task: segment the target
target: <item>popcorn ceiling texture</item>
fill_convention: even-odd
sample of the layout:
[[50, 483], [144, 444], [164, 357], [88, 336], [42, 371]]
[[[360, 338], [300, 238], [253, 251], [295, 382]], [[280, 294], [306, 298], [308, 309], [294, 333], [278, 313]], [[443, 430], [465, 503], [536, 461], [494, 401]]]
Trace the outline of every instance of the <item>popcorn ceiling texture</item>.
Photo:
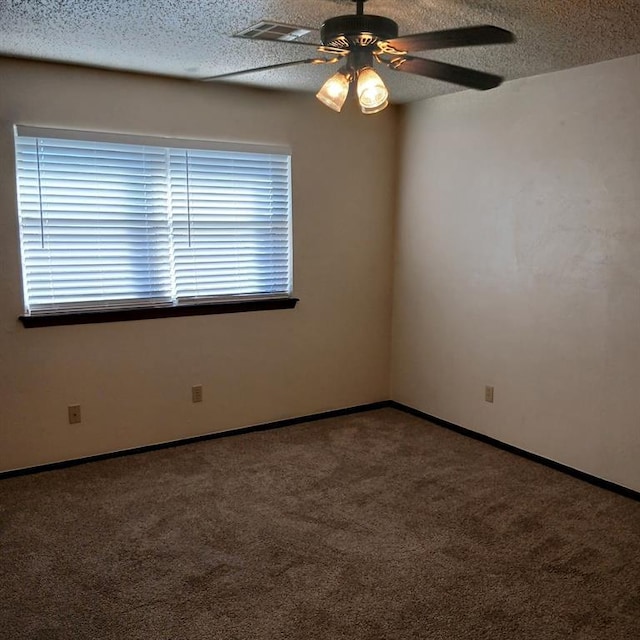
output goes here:
[[[189, 78], [200, 78], [249, 68], [313, 57], [314, 48], [275, 42], [259, 42], [229, 37], [233, 34], [263, 19], [318, 29], [326, 18], [356, 11], [352, 0], [258, 0], [235, 2], [224, 0], [159, 0], [139, 2], [116, 0], [4, 0], [0, 2], [0, 55], [33, 58]], [[516, 44], [433, 52], [424, 56], [492, 72], [513, 79], [640, 53], [640, 0], [487, 0], [370, 0], [365, 6], [365, 12], [390, 17], [400, 24], [400, 35], [486, 23], [513, 30], [519, 40]], [[331, 71], [331, 67], [306, 65], [244, 76], [233, 81], [257, 86], [315, 92]], [[384, 69], [382, 73], [396, 102], [408, 102], [458, 90], [455, 85], [410, 76]], [[318, 32], [312, 32], [307, 39], [319, 41]]]

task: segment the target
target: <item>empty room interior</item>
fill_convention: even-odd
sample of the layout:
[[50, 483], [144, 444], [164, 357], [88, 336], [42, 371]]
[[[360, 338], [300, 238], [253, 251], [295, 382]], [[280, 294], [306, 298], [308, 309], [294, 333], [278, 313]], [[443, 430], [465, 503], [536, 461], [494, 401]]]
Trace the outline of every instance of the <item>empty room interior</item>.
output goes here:
[[0, 5], [0, 563], [0, 635], [8, 640], [84, 638], [537, 639], [631, 640], [640, 636], [640, 6], [636, 0], [578, 2], [356, 0], [131, 3], [10, 1]]

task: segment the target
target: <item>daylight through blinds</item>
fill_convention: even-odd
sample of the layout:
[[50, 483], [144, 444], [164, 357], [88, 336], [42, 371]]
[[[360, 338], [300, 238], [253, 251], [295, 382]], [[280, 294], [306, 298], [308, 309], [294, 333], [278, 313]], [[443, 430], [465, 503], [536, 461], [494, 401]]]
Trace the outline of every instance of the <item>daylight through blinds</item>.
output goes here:
[[20, 227], [26, 311], [31, 314], [66, 311], [181, 304], [234, 299], [255, 299], [288, 296], [291, 291], [290, 156], [286, 154], [176, 147], [17, 134], [16, 150]]

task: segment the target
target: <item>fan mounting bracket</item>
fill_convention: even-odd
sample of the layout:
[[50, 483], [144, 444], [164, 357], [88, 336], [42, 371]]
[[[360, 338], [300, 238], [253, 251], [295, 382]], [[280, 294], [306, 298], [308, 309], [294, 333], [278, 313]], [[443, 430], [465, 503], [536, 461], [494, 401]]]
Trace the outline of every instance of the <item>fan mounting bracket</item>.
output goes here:
[[363, 15], [364, 13], [364, 3], [368, 0], [352, 0], [357, 3], [356, 11], [357, 15]]

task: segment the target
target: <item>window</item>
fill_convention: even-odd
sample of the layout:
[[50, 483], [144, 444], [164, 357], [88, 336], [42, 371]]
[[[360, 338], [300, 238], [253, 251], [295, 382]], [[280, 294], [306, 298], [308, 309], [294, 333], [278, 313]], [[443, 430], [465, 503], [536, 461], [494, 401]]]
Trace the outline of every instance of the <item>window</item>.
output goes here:
[[16, 127], [16, 160], [25, 314], [31, 316], [139, 308], [170, 308], [225, 302], [291, 298], [290, 154], [282, 149], [241, 147], [208, 143]]

